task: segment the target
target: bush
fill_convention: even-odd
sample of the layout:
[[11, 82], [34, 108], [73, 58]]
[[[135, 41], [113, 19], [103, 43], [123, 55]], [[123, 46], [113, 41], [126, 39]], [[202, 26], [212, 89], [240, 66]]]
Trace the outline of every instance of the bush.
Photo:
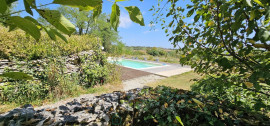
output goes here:
[[[20, 67], [17, 69], [32, 76], [33, 76], [34, 80], [22, 81], [24, 80], [14, 80], [7, 78], [0, 78], [0, 81], [3, 81], [5, 85], [0, 85], [0, 103], [9, 103], [14, 102], [20, 104], [31, 103], [32, 101], [48, 99], [59, 99], [64, 98], [70, 96], [77, 96], [81, 92], [80, 89], [85, 89], [80, 85], [84, 85], [86, 87], [92, 87], [96, 85], [101, 85], [105, 83], [117, 80], [119, 74], [115, 72], [116, 66], [107, 62], [107, 56], [99, 50], [94, 52], [94, 54], [90, 56], [85, 56], [81, 57], [81, 64], [80, 73], [76, 73], [68, 74], [65, 73], [66, 69], [64, 60], [59, 58], [60, 59], [51, 58], [53, 59], [46, 59], [38, 61], [29, 61], [26, 68], [24, 67]], [[6, 68], [6, 72], [10, 71]]]
[[0, 101], [1, 103], [14, 102], [20, 104], [24, 104], [29, 103], [35, 100], [41, 100], [48, 96], [47, 95], [49, 91], [49, 86], [45, 84], [43, 84], [39, 81], [16, 81], [14, 82], [9, 82], [2, 86], [0, 86], [0, 97], [1, 97]]
[[159, 55], [162, 56], [166, 55], [167, 53], [167, 52], [163, 50], [159, 50]]
[[81, 82], [82, 84], [88, 87], [92, 87], [96, 85], [101, 85], [110, 80], [109, 77], [109, 75], [111, 75], [113, 69], [112, 68], [111, 64], [108, 63], [106, 55], [100, 51], [95, 51], [93, 55], [89, 57], [87, 56], [85, 56], [81, 57], [83, 64], [81, 64], [81, 74], [80, 72]]
[[143, 89], [139, 94], [139, 99], [136, 99], [134, 103], [135, 111], [133, 115], [135, 115], [133, 119], [134, 120], [133, 124], [138, 125], [169, 125], [173, 126], [176, 125], [180, 125], [176, 118], [176, 115], [180, 117], [184, 125], [195, 125], [193, 126], [202, 125], [237, 125], [265, 125], [269, 124], [269, 117], [264, 115], [259, 112], [250, 111], [238, 106], [234, 104], [230, 104], [229, 105], [230, 101], [213, 99], [212, 97], [201, 95], [198, 93], [190, 91], [181, 90], [163, 86], [160, 86], [154, 89]]
[[[229, 105], [237, 105], [238, 108], [245, 108], [246, 111], [255, 111], [260, 112], [266, 115], [270, 113], [270, 104], [269, 95], [267, 95], [268, 90], [269, 92], [270, 86], [264, 85], [262, 91], [263, 92], [258, 92], [249, 88], [242, 88], [247, 85], [243, 84], [236, 85], [236, 84], [239, 78], [238, 75], [232, 75], [234, 76], [226, 77], [226, 79], [230, 79], [233, 81], [231, 82], [224, 82], [225, 76], [208, 76], [200, 80], [193, 85], [192, 86], [192, 90], [201, 94], [206, 95], [210, 98], [213, 99], [220, 101], [228, 101]], [[225, 85], [227, 86], [222, 86]]]
[[147, 53], [150, 55], [155, 56], [163, 56], [167, 54], [167, 52], [161, 49], [159, 49], [155, 47], [154, 47], [150, 49], [147, 49]]
[[[7, 78], [3, 78], [3, 81], [5, 81], [4, 85], [0, 86], [0, 90], [1, 96], [0, 102], [4, 103], [9, 102], [14, 102], [19, 104], [23, 104], [30, 103], [37, 100], [44, 100], [50, 96], [54, 99], [60, 99], [67, 96], [71, 96], [76, 95], [79, 89], [78, 85], [79, 83], [78, 79], [78, 75], [70, 75], [64, 74], [64, 67], [62, 59], [50, 59], [39, 62], [35, 62], [29, 61], [26, 68], [20, 68], [17, 69], [29, 75], [33, 76], [34, 80], [15, 80]], [[6, 69], [6, 72], [11, 71], [8, 69]]]
[[16, 30], [8, 33], [8, 29], [1, 26], [0, 27], [0, 32], [1, 30], [0, 39], [0, 58], [8, 58], [15, 57], [23, 59], [28, 59], [28, 60], [45, 58], [54, 57], [73, 54], [79, 52], [86, 50], [91, 50], [97, 43], [96, 38], [90, 35], [81, 35], [83, 36], [73, 35], [68, 38], [68, 43], [65, 42], [59, 39], [56, 41], [51, 40], [47, 35], [43, 34], [38, 42], [31, 37], [25, 37], [25, 33], [24, 32], [20, 30]]
[[146, 53], [144, 51], [138, 50], [137, 51], [133, 51], [133, 55], [145, 55]]

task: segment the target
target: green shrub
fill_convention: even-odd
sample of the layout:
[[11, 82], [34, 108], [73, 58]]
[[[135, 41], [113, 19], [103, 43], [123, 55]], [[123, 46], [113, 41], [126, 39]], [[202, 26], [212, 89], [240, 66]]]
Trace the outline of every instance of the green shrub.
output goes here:
[[83, 64], [81, 64], [81, 74], [80, 72], [81, 82], [82, 84], [88, 87], [91, 87], [97, 85], [101, 85], [110, 80], [109, 77], [110, 73], [112, 69], [110, 69], [111, 67], [107, 60], [107, 56], [102, 52], [99, 50], [98, 50], [94, 52], [94, 54], [89, 57], [90, 56], [85, 56], [81, 57]]
[[20, 30], [16, 30], [8, 33], [8, 29], [1, 26], [0, 27], [0, 32], [1, 30], [0, 39], [0, 58], [11, 58], [11, 56], [23, 59], [28, 59], [28, 60], [45, 58], [54, 57], [73, 54], [79, 52], [86, 50], [90, 50], [94, 48], [97, 44], [97, 42], [96, 38], [90, 35], [72, 35], [72, 36], [68, 38], [68, 42], [65, 42], [60, 39], [56, 41], [51, 40], [47, 35], [43, 34], [42, 35], [39, 41], [34, 40], [32, 37], [25, 37], [25, 33], [24, 32]]
[[155, 47], [148, 49], [147, 50], [147, 54], [154, 56], [162, 56], [167, 55], [167, 52], [162, 49], [159, 49]]
[[222, 99], [214, 99], [213, 97], [201, 95], [198, 93], [190, 91], [181, 90], [163, 86], [160, 86], [154, 89], [143, 89], [139, 94], [139, 98], [133, 102], [135, 109], [134, 124], [139, 125], [168, 125], [173, 126], [180, 125], [175, 116], [181, 117], [183, 124], [188, 126], [193, 125], [195, 126], [200, 125], [213, 125], [217, 126], [232, 125], [266, 125], [270, 123], [269, 118], [260, 112], [252, 111], [246, 109], [239, 106], [235, 104], [230, 104], [230, 101]]
[[156, 49], [155, 48], [147, 50], [147, 53], [150, 55], [155, 56], [159, 56], [159, 51]]
[[[65, 62], [63, 59], [57, 58], [59, 59], [52, 58], [40, 61], [41, 62], [33, 61], [28, 61], [26, 68], [20, 67], [17, 69], [32, 76], [33, 76], [34, 80], [22, 81], [14, 80], [7, 78], [1, 78], [1, 81], [5, 81], [5, 85], [0, 85], [0, 103], [10, 103], [14, 102], [20, 104], [31, 103], [32, 101], [48, 99], [60, 99], [65, 98], [69, 96], [76, 96], [80, 93], [80, 89], [84, 88], [80, 85], [84, 85], [87, 87], [91, 87], [98, 84], [102, 85], [102, 84], [113, 81], [118, 79], [118, 74], [115, 70], [115, 65], [107, 63], [107, 57], [104, 53], [99, 50], [94, 52], [94, 54], [90, 56], [86, 56], [82, 57], [81, 68], [81, 73], [66, 74]], [[11, 70], [6, 69], [6, 73]]]
[[159, 50], [159, 55], [162, 56], [166, 55], [167, 53], [167, 52], [163, 50]]
[[146, 53], [144, 51], [136, 50], [137, 51], [133, 51], [133, 55], [145, 55]]
[[[53, 96], [53, 99], [60, 99], [67, 96], [72, 96], [77, 94], [79, 87], [78, 75], [72, 75], [64, 74], [64, 62], [60, 59], [49, 59], [41, 62], [35, 62], [29, 61], [26, 68], [18, 68], [19, 70], [32, 76], [33, 76], [34, 80], [22, 81], [24, 80], [15, 80], [7, 78], [3, 78], [2, 82], [5, 81], [4, 85], [0, 86], [0, 93], [1, 95], [0, 102], [5, 103], [10, 102], [14, 102], [20, 104], [31, 103], [32, 101], [41, 100], [41, 101], [49, 97], [50, 95]], [[9, 69], [5, 69], [6, 72], [10, 71]], [[39, 69], [35, 68], [39, 66]]]
[[200, 80], [193, 85], [192, 86], [192, 91], [194, 91], [212, 98], [212, 99], [219, 100], [227, 101], [232, 105], [236, 105], [239, 107], [245, 108], [248, 111], [257, 111], [262, 113], [266, 115], [270, 113], [270, 102], [269, 95], [267, 95], [268, 90], [269, 92], [270, 86], [264, 85], [260, 93], [256, 91], [251, 88], [242, 88], [246, 86], [245, 84], [237, 83], [239, 80], [239, 75], [235, 75], [227, 77], [226, 78], [232, 80], [231, 82], [225, 82], [225, 77], [225, 76], [220, 75], [222, 76], [208, 76]]
[[38, 99], [39, 100], [46, 98], [49, 91], [49, 86], [45, 84], [43, 84], [39, 81], [35, 81], [21, 81], [7, 82], [5, 85], [1, 86], [0, 87], [0, 97], [1, 97], [0, 101], [1, 103], [14, 102], [20, 104], [24, 104], [29, 103], [33, 101]]

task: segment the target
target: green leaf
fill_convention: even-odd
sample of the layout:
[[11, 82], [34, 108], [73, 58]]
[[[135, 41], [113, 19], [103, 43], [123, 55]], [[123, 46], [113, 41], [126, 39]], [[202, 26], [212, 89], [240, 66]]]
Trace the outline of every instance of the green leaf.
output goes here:
[[82, 10], [92, 10], [98, 6], [102, 6], [102, 0], [54, 0], [53, 3], [57, 4], [66, 5], [74, 7], [78, 7]]
[[17, 27], [15, 26], [17, 25], [9, 25], [9, 31], [8, 32], [14, 31]]
[[202, 102], [194, 98], [192, 98], [193, 101], [200, 106], [203, 107], [205, 106]]
[[[19, 0], [6, 0], [6, 4], [9, 5], [10, 5], [15, 2]], [[1, 1], [0, 3], [2, 3]]]
[[144, 21], [142, 14], [139, 9], [138, 7], [134, 6], [128, 6], [130, 7], [125, 7], [125, 8], [129, 13], [130, 19], [134, 22], [140, 24], [141, 26], [145, 26]]
[[192, 10], [188, 11], [187, 16], [188, 17], [192, 16], [194, 12], [195, 9], [190, 9]]
[[184, 125], [180, 117], [178, 116], [176, 116], [176, 118], [181, 125], [184, 126]]
[[251, 8], [252, 6], [251, 0], [246, 0], [246, 2]]
[[120, 22], [119, 19], [120, 15], [120, 11], [119, 7], [115, 2], [112, 7], [112, 10], [110, 20], [111, 26], [115, 29], [113, 30], [117, 31], [117, 28]]
[[167, 26], [171, 27], [173, 25], [174, 21], [175, 20], [171, 21], [169, 25]]
[[168, 33], [168, 29], [165, 29], [165, 33]]
[[199, 20], [200, 16], [198, 13], [194, 18], [194, 21], [195, 23]]
[[51, 33], [52, 32], [66, 42], [68, 42], [68, 41], [65, 36], [60, 33], [55, 29], [51, 29]]
[[32, 22], [37, 25], [40, 25], [37, 20], [29, 16], [28, 16], [24, 17], [24, 18]]
[[263, 7], [265, 6], [258, 0], [253, 0], [253, 1]]
[[44, 28], [44, 29], [49, 36], [52, 40], [56, 41], [56, 37], [53, 31], [49, 28]]
[[7, 4], [5, 0], [0, 0], [0, 4], [1, 2], [0, 7], [0, 13], [4, 13], [7, 9]]
[[262, 42], [265, 42], [269, 40], [270, 36], [270, 32], [263, 28], [261, 28], [259, 32], [259, 37]]
[[35, 0], [25, 0], [30, 6], [36, 9], [36, 4]]
[[4, 73], [1, 75], [0, 76], [5, 77], [11, 78], [17, 80], [32, 80], [33, 78], [27, 74], [26, 74], [22, 72], [6, 72], [8, 73]]
[[45, 10], [37, 9], [38, 13], [51, 24], [57, 29], [59, 30], [65, 34], [69, 35], [69, 36], [76, 31], [75, 26], [58, 11], [56, 10]]
[[26, 1], [28, 0], [24, 0], [24, 4], [26, 12], [33, 16], [33, 13], [28, 2]]
[[10, 25], [14, 25], [25, 31], [25, 32], [29, 34], [34, 38], [37, 40], [39, 40], [41, 33], [40, 35], [40, 31], [37, 27], [33, 22], [26, 19], [22, 18], [18, 16], [13, 16], [9, 18], [8, 22]]
[[102, 11], [102, 6], [100, 6], [96, 7], [93, 11], [93, 17], [94, 19], [100, 15]]
[[269, 6], [267, 7], [266, 8], [265, 21], [270, 19], [270, 6]]
[[250, 13], [250, 19], [248, 20], [253, 21], [251, 20], [255, 19], [256, 15], [255, 10], [252, 10]]

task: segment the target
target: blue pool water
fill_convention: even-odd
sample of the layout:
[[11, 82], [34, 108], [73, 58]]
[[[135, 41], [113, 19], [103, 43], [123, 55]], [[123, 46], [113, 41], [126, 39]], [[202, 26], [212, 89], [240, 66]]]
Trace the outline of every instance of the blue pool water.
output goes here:
[[117, 64], [121, 65], [125, 67], [128, 67], [136, 69], [147, 68], [151, 67], [162, 66], [161, 64], [156, 64], [144, 62], [137, 61], [131, 60], [122, 59], [124, 60], [117, 61]]

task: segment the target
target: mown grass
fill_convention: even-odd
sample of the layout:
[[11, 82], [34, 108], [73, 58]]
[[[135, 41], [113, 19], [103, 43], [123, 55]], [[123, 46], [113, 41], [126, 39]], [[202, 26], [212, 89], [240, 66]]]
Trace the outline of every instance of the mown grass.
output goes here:
[[198, 74], [192, 71], [191, 72], [187, 72], [182, 74], [173, 76], [165, 79], [150, 83], [147, 84], [147, 86], [156, 87], [160, 85], [167, 86], [180, 89], [190, 90], [190, 86], [194, 83], [193, 79], [201, 79], [199, 78], [203, 77]]

